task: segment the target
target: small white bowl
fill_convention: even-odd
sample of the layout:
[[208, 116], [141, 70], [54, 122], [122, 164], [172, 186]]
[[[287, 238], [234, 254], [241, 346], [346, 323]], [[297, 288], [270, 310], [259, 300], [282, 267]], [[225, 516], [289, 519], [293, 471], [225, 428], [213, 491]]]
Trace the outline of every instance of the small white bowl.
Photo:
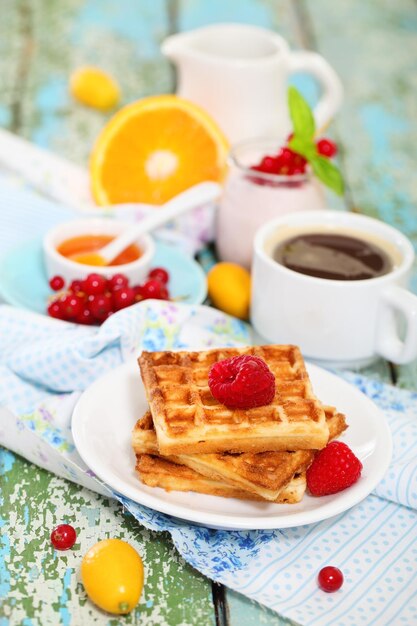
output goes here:
[[153, 239], [148, 235], [143, 235], [135, 242], [143, 254], [136, 260], [127, 264], [107, 266], [93, 266], [81, 264], [64, 257], [57, 251], [57, 247], [66, 240], [83, 235], [110, 235], [117, 236], [130, 227], [130, 223], [108, 218], [95, 218], [91, 219], [81, 219], [60, 224], [47, 232], [43, 239], [43, 248], [44, 262], [48, 281], [54, 276], [59, 275], [68, 283], [74, 280], [86, 278], [90, 273], [96, 273], [109, 278], [118, 273], [124, 274], [133, 285], [143, 282], [149, 271], [151, 262], [155, 252], [155, 245]]

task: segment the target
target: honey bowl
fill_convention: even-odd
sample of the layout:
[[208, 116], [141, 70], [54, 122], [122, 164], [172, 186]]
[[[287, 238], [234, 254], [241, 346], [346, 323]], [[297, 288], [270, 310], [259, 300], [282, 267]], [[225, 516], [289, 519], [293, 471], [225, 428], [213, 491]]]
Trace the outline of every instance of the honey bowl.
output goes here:
[[70, 221], [54, 227], [46, 233], [43, 239], [43, 253], [45, 270], [48, 281], [54, 276], [59, 275], [67, 282], [85, 278], [93, 272], [110, 278], [117, 273], [123, 273], [132, 284], [138, 284], [146, 278], [155, 252], [155, 245], [152, 237], [146, 234], [139, 237], [137, 241], [116, 258], [111, 264], [104, 266], [88, 265], [75, 260], [79, 256], [96, 252], [127, 229], [132, 226], [130, 223], [108, 218], [96, 218]]

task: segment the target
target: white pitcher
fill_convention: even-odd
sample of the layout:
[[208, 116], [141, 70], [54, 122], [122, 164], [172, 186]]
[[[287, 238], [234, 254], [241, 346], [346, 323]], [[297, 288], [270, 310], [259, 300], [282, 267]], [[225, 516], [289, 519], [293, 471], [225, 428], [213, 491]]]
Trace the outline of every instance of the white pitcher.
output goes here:
[[323, 57], [316, 53], [307, 51], [290, 51], [288, 44], [282, 37], [271, 31], [250, 25], [226, 23], [213, 25], [170, 36], [162, 43], [162, 51], [177, 67], [177, 94], [198, 104], [212, 115], [232, 143], [263, 136], [284, 136], [290, 129], [287, 101], [287, 83], [289, 75], [301, 72], [313, 75], [321, 84], [323, 91], [322, 96], [314, 111], [317, 128], [324, 128], [340, 107], [342, 100], [342, 85], [335, 72]]

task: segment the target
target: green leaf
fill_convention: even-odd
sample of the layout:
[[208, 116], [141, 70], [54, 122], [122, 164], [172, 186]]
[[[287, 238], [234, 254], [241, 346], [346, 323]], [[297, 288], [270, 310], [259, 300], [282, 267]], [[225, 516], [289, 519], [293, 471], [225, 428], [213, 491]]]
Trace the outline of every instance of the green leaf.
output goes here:
[[294, 133], [297, 138], [307, 140], [312, 140], [315, 132], [315, 121], [310, 107], [307, 102], [296, 88], [291, 85], [288, 90], [288, 101], [289, 111], [293, 126]]
[[319, 180], [339, 195], [342, 195], [344, 191], [344, 182], [340, 170], [329, 160], [321, 155], [317, 155], [309, 159], [309, 161], [314, 173]]
[[294, 135], [288, 144], [290, 149], [306, 158], [308, 161], [316, 156], [317, 150], [315, 143], [311, 140], [305, 140]]

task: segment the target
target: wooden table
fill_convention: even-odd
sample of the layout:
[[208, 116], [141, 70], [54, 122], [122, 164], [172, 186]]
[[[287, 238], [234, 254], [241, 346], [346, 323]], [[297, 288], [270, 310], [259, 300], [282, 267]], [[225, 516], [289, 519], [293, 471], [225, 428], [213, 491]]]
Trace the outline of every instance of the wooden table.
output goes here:
[[[414, 0], [381, 0], [377, 3], [343, 0], [333, 4], [323, 0], [205, 0], [135, 0], [2, 0], [0, 23], [0, 125], [79, 163], [86, 163], [90, 148], [105, 120], [103, 115], [75, 104], [68, 95], [68, 78], [72, 70], [82, 64], [98, 64], [119, 78], [125, 103], [150, 94], [173, 91], [173, 71], [159, 53], [159, 43], [170, 33], [220, 21], [246, 22], [274, 29], [283, 34], [294, 48], [317, 49], [331, 62], [345, 83], [345, 103], [331, 132], [341, 146], [341, 164], [348, 187], [342, 207], [377, 217], [398, 227], [417, 244], [417, 185], [415, 179], [415, 147], [417, 143], [417, 108], [415, 68], [417, 56], [417, 12]], [[122, 511], [119, 505], [42, 471], [7, 451], [0, 451], [2, 499], [0, 505], [1, 546], [0, 575], [0, 625], [44, 626], [140, 624], [144, 625], [281, 625], [288, 622], [247, 599], [212, 583], [185, 563], [175, 551], [168, 536], [147, 531]], [[80, 557], [93, 540], [114, 536], [123, 537], [137, 547], [146, 565], [146, 583], [139, 610], [119, 620], [100, 613], [86, 599], [79, 577]], [[381, 361], [365, 371], [368, 375], [406, 387], [417, 388], [417, 364], [398, 368]], [[78, 529], [78, 548], [55, 558], [48, 536], [55, 523], [71, 522]], [[315, 87], [306, 79], [300, 81], [311, 94]], [[417, 271], [412, 286], [417, 291]]]

